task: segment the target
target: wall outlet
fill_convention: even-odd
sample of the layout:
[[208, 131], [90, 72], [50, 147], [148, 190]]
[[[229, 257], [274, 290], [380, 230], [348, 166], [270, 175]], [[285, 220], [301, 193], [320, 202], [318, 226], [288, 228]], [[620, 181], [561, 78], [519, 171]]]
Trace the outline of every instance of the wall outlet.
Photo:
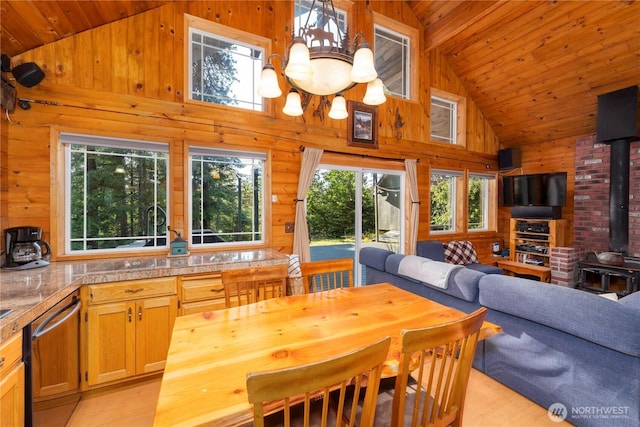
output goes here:
[[294, 228], [295, 224], [294, 222], [286, 222], [285, 225], [285, 233], [292, 233], [294, 232]]

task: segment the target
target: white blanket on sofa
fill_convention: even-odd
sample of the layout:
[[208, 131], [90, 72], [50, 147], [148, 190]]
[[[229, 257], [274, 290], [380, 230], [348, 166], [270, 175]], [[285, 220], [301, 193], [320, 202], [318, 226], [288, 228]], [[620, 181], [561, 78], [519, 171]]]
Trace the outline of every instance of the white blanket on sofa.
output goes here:
[[463, 268], [463, 266], [433, 260], [419, 256], [407, 255], [400, 262], [398, 268], [398, 274], [427, 283], [434, 286], [446, 289], [448, 285], [448, 279], [451, 272], [457, 269]]

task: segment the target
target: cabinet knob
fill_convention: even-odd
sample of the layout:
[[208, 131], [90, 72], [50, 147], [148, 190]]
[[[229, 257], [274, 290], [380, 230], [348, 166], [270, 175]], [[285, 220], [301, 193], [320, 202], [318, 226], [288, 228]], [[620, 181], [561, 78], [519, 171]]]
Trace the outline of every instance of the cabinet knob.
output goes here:
[[138, 308], [138, 316], [140, 322], [142, 319], [142, 308], [140, 305]]
[[132, 308], [130, 307], [127, 312], [128, 316], [128, 321], [131, 322], [132, 322]]

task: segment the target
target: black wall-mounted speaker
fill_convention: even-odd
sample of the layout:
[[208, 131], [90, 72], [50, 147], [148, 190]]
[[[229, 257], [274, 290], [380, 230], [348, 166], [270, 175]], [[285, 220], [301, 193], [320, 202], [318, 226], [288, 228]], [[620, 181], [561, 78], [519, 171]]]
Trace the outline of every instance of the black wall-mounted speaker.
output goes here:
[[504, 170], [519, 168], [521, 164], [520, 161], [520, 150], [517, 146], [513, 148], [503, 149], [498, 151], [498, 155], [499, 169]]
[[29, 88], [34, 86], [40, 83], [44, 79], [45, 75], [44, 73], [36, 63], [32, 62], [28, 62], [16, 66], [11, 71], [17, 82], [24, 86]]
[[638, 119], [638, 86], [632, 86], [627, 88], [604, 94], [598, 96], [597, 113], [597, 125], [596, 140], [599, 142], [609, 142], [620, 139], [640, 140], [640, 122]]

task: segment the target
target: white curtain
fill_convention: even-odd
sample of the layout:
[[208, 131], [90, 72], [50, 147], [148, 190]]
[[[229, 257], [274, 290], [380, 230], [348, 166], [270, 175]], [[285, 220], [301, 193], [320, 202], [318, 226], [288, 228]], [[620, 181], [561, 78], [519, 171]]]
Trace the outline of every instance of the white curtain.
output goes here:
[[294, 235], [293, 253], [298, 255], [301, 263], [311, 261], [306, 211], [305, 198], [313, 179], [313, 177], [322, 157], [323, 150], [319, 149], [305, 147], [302, 155], [301, 168], [297, 192], [296, 203], [296, 209]]
[[410, 213], [410, 218], [407, 249], [407, 255], [415, 255], [418, 235], [419, 219], [419, 210], [420, 206], [418, 189], [417, 174], [417, 161], [414, 159], [405, 159], [405, 167], [408, 180], [409, 192], [411, 200]]

